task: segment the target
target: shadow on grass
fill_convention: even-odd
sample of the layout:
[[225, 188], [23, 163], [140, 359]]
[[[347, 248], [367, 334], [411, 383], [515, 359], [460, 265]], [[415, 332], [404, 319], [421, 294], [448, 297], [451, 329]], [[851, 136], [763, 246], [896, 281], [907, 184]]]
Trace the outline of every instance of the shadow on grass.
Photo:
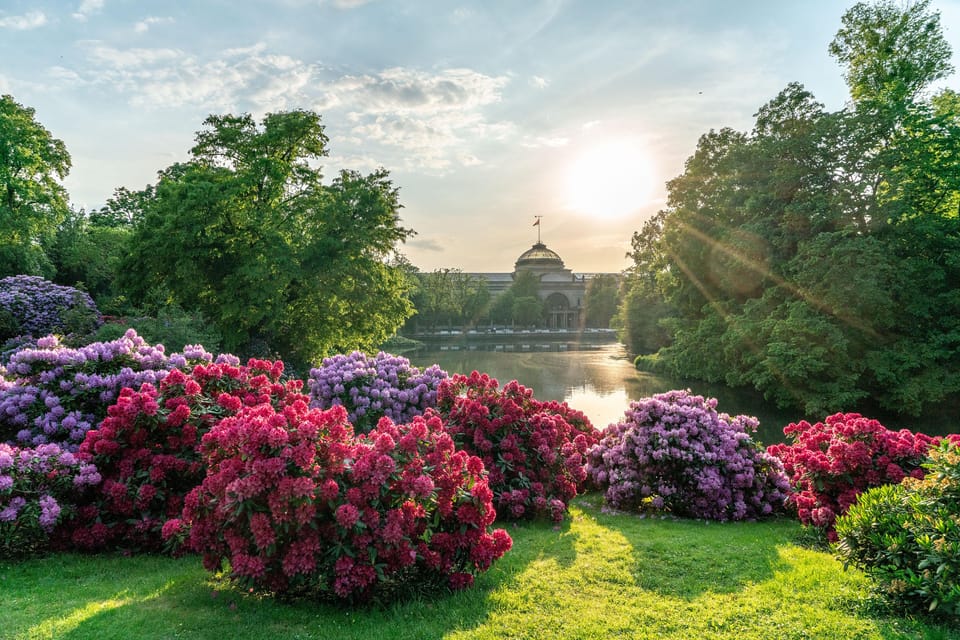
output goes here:
[[750, 585], [768, 581], [776, 572], [787, 568], [780, 556], [779, 549], [790, 542], [796, 534], [797, 525], [793, 521], [737, 522], [724, 523], [639, 516], [630, 514], [602, 512], [599, 506], [603, 499], [593, 494], [579, 502], [585, 518], [592, 520], [597, 526], [618, 533], [627, 544], [621, 553], [630, 554], [630, 572], [636, 586], [663, 595], [691, 601], [708, 592], [718, 594], [735, 593]]

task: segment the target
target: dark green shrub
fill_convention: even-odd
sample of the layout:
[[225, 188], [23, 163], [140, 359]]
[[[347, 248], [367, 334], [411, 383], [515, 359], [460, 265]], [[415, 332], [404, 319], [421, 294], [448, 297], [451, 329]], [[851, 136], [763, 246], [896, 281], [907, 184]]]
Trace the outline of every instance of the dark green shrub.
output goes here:
[[925, 479], [906, 478], [901, 484], [876, 487], [862, 494], [846, 515], [836, 519], [836, 530], [839, 540], [835, 551], [845, 565], [854, 564], [878, 582], [885, 596], [897, 605], [914, 612], [934, 612], [945, 615], [960, 616], [960, 447], [949, 441], [945, 441], [938, 447], [931, 449]]

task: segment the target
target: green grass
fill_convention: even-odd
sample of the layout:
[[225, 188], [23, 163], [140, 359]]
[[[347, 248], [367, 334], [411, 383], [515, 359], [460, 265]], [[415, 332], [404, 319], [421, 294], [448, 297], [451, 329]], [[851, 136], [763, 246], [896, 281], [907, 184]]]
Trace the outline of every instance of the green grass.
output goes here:
[[182, 558], [60, 555], [0, 565], [0, 638], [112, 639], [207, 638], [363, 639], [640, 638], [821, 639], [960, 638], [960, 632], [936, 624], [885, 615], [871, 597], [868, 580], [858, 571], [846, 571], [828, 554], [794, 545], [800, 526], [791, 521], [726, 524], [652, 519], [600, 513], [598, 495], [577, 499], [569, 522], [556, 529], [547, 522], [508, 527], [515, 547], [467, 592], [410, 601], [384, 608], [349, 609], [307, 602], [286, 603], [239, 591], [203, 571], [197, 558]]

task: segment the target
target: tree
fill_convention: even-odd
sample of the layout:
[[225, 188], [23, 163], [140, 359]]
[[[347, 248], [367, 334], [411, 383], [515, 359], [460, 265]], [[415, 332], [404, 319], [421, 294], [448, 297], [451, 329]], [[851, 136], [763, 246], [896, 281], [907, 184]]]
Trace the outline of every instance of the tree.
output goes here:
[[960, 392], [960, 298], [955, 284], [960, 274], [960, 99], [949, 90], [928, 98], [924, 93], [929, 84], [950, 72], [950, 51], [927, 1], [899, 6], [884, 0], [873, 5], [857, 4], [843, 17], [843, 25], [830, 50], [845, 65], [853, 102], [840, 112], [828, 113], [803, 86], [793, 82], [757, 112], [754, 129], [748, 133], [725, 129], [702, 136], [682, 175], [669, 182], [668, 207], [634, 237], [633, 266], [627, 273], [618, 323], [632, 350], [641, 354], [652, 345], [642, 339], [658, 326], [669, 333], [658, 351], [657, 366], [674, 376], [752, 386], [782, 406], [793, 406], [812, 414], [857, 408], [867, 400], [896, 412], [913, 414]]
[[327, 186], [313, 164], [326, 154], [326, 138], [318, 115], [307, 110], [267, 114], [259, 125], [248, 115], [209, 116], [197, 136], [190, 161], [164, 169], [152, 194], [142, 199], [145, 213], [136, 225], [130, 253], [123, 262], [123, 283], [136, 302], [144, 299], [152, 287], [162, 287], [185, 309], [201, 311], [213, 320], [223, 335], [225, 348], [242, 354], [281, 355], [302, 367], [331, 352], [373, 348], [391, 335], [412, 311], [407, 295], [409, 281], [402, 268], [388, 264], [396, 246], [413, 232], [400, 226], [398, 192], [383, 169], [367, 175], [344, 170]]
[[875, 104], [902, 104], [913, 99], [933, 82], [949, 75], [954, 70], [950, 62], [952, 51], [942, 32], [939, 12], [929, 12], [929, 0], [921, 0], [905, 5], [888, 0], [872, 3], [859, 2], [842, 16], [842, 26], [829, 46], [829, 51], [846, 69], [845, 76], [853, 101]]
[[68, 211], [67, 194], [60, 182], [69, 172], [71, 160], [64, 144], [36, 121], [34, 109], [22, 106], [9, 95], [2, 95], [0, 99], [0, 277], [21, 274], [52, 276], [54, 268], [43, 249]]
[[131, 226], [103, 226], [95, 224], [84, 212], [71, 210], [59, 226], [49, 246], [48, 253], [56, 269], [54, 281], [62, 285], [75, 286], [79, 284], [93, 297], [101, 311], [116, 313], [113, 302], [120, 293], [116, 288], [117, 275], [132, 232]]
[[584, 298], [585, 314], [585, 320], [586, 326], [592, 327], [609, 328], [612, 319], [617, 309], [619, 287], [617, 277], [611, 274], [601, 274], [592, 278], [587, 285]]
[[433, 331], [440, 326], [468, 327], [476, 324], [487, 310], [490, 296], [486, 281], [481, 277], [472, 276], [457, 269], [445, 268], [418, 275], [419, 288], [416, 295], [412, 299], [417, 312], [418, 325]]

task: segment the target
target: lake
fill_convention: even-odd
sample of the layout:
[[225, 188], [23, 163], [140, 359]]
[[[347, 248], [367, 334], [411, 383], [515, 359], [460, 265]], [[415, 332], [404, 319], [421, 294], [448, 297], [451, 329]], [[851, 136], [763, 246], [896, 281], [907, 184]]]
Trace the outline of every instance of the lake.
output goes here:
[[[422, 367], [437, 363], [447, 372], [468, 374], [474, 370], [487, 373], [503, 384], [514, 379], [532, 389], [536, 399], [566, 401], [570, 406], [585, 413], [599, 430], [619, 420], [632, 401], [677, 388], [689, 388], [696, 394], [718, 398], [717, 410], [732, 415], [745, 414], [757, 417], [761, 423], [755, 438], [766, 445], [784, 441], [783, 426], [801, 419], [821, 420], [826, 416], [804, 416], [801, 411], [779, 408], [767, 402], [757, 392], [695, 381], [680, 382], [661, 376], [637, 371], [622, 344], [611, 343], [590, 350], [551, 352], [513, 352], [473, 350], [421, 351], [406, 355], [414, 365]], [[933, 434], [942, 434], [950, 432], [941, 417], [916, 420], [870, 414], [891, 429], [907, 428]]]

